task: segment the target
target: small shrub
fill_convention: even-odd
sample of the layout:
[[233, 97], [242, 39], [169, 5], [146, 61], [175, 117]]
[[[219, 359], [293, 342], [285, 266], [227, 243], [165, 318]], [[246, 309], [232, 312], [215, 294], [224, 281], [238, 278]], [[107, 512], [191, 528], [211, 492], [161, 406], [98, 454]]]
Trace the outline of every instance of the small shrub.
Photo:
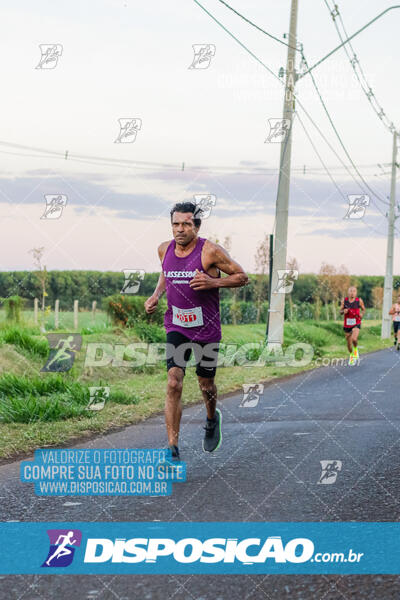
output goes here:
[[53, 421], [66, 419], [80, 416], [84, 414], [87, 416], [88, 412], [84, 406], [63, 400], [59, 395], [47, 396], [43, 398], [34, 396], [22, 397], [0, 398], [0, 420], [4, 423], [29, 423], [37, 421]]
[[60, 375], [49, 375], [45, 377], [34, 376], [32, 377], [19, 376], [11, 373], [5, 373], [0, 378], [0, 396], [11, 395], [27, 396], [32, 395], [40, 396], [58, 393], [58, 394], [67, 393], [75, 400], [84, 401], [86, 398], [82, 396], [87, 390], [79, 382], [67, 381]]
[[70, 382], [57, 375], [42, 378], [37, 376], [30, 378], [10, 374], [6, 374], [0, 377], [0, 420], [4, 422], [29, 423], [35, 421], [51, 421], [65, 419], [84, 415], [91, 416], [91, 412], [86, 410], [90, 395], [88, 387], [84, 386], [77, 382]]
[[7, 328], [1, 331], [0, 336], [5, 343], [11, 344], [33, 356], [47, 357], [49, 349], [47, 340], [42, 338], [36, 338], [23, 329], [18, 327], [10, 327], [12, 328]]
[[0, 299], [4, 305], [6, 312], [6, 320], [17, 323], [21, 322], [21, 312], [23, 308], [25, 300], [21, 297], [17, 295], [9, 296], [10, 297]]
[[139, 397], [134, 394], [129, 395], [125, 392], [117, 390], [115, 391], [110, 390], [109, 401], [119, 404], [128, 405], [136, 405], [139, 401]]
[[81, 334], [85, 334], [87, 335], [99, 333], [103, 333], [111, 330], [110, 324], [104, 323], [103, 324], [95, 325], [88, 326], [81, 329]]
[[322, 356], [324, 352], [324, 347], [330, 342], [327, 338], [327, 333], [316, 323], [292, 323], [287, 324], [285, 328], [285, 344], [290, 345], [296, 343], [308, 343], [313, 347], [315, 356]]
[[221, 301], [220, 304], [220, 315], [221, 323], [224, 324], [230, 324], [232, 323], [232, 319], [230, 311], [230, 308], [231, 302], [227, 301]]
[[103, 305], [107, 313], [114, 325], [121, 325], [131, 327], [138, 321], [144, 321], [150, 323], [162, 324], [164, 313], [166, 308], [165, 301], [161, 300], [158, 305], [155, 312], [151, 314], [147, 314], [144, 308], [144, 303], [147, 298], [143, 296], [129, 296], [118, 294], [103, 299]]
[[239, 301], [240, 324], [256, 323], [257, 312], [257, 308], [254, 303], [241, 301], [240, 303]]
[[133, 327], [136, 334], [141, 340], [149, 343], [166, 342], [166, 337], [165, 330], [158, 325], [141, 321], [137, 321]]
[[342, 336], [343, 334], [343, 325], [342, 323], [330, 322], [319, 322], [318, 326], [323, 329], [338, 336]]
[[381, 325], [375, 325], [368, 328], [367, 332], [373, 335], [380, 336], [381, 334]]

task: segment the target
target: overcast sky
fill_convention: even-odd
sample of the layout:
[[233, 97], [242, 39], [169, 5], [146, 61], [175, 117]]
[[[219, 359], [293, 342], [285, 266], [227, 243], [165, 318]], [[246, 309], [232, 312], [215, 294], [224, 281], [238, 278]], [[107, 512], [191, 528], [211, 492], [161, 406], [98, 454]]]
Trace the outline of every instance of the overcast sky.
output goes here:
[[[282, 117], [283, 85], [218, 26], [193, 0], [140, 2], [129, 0], [70, 1], [66, 2], [4, 0], [0, 23], [2, 102], [0, 117], [0, 169], [1, 270], [32, 269], [31, 248], [44, 246], [47, 269], [158, 270], [156, 244], [170, 238], [169, 209], [174, 202], [192, 198], [195, 193], [212, 193], [218, 198], [209, 218], [204, 221], [200, 235], [232, 239], [232, 255], [248, 270], [253, 270], [256, 246], [274, 227], [280, 144], [265, 142], [269, 132], [268, 120]], [[298, 104], [293, 127], [292, 182], [290, 197], [288, 255], [297, 257], [301, 272], [318, 271], [322, 261], [338, 266], [344, 263], [353, 274], [384, 274], [387, 221], [375, 207], [387, 208], [370, 193], [371, 201], [362, 219], [346, 220], [347, 195], [364, 193], [357, 174], [352, 180]], [[385, 201], [390, 191], [390, 175], [383, 175], [378, 165], [391, 162], [392, 138], [371, 108], [342, 49], [313, 71], [334, 123], [352, 157], [373, 190]], [[357, 37], [353, 44], [368, 81], [389, 118], [400, 128], [398, 58], [399, 9], [388, 14]], [[325, 3], [318, 0], [299, 0], [298, 36], [310, 66], [340, 42]], [[286, 48], [243, 22], [216, 0], [205, 0], [200, 2], [276, 74], [286, 63]], [[232, 0], [233, 7], [280, 39], [288, 31], [290, 0]], [[296, 95], [341, 159], [349, 165], [307, 76], [297, 82]], [[338, 5], [349, 35], [392, 3], [385, 0], [351, 1]], [[207, 69], [191, 68], [194, 44], [213, 44], [216, 50]], [[141, 119], [141, 126], [133, 143], [115, 143], [120, 131], [119, 118]], [[43, 219], [46, 194], [66, 195], [67, 203], [58, 219]], [[53, 69], [39, 68], [42, 44], [59, 44], [63, 49]], [[329, 179], [301, 123], [339, 186], [341, 194]], [[97, 157], [138, 162], [135, 167], [101, 162]], [[400, 272], [398, 233], [395, 245], [395, 273]], [[33, 148], [50, 150], [62, 155], [38, 154]]]

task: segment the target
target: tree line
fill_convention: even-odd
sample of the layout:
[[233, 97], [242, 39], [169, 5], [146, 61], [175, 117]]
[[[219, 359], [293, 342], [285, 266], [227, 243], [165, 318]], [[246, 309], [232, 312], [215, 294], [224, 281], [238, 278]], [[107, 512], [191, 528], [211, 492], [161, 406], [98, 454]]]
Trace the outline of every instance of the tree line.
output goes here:
[[[13, 296], [19, 296], [25, 299], [25, 308], [32, 308], [34, 298], [38, 298], [43, 306], [54, 306], [55, 299], [60, 299], [60, 310], [72, 310], [73, 300], [78, 299], [80, 307], [89, 309], [95, 299], [100, 307], [103, 298], [120, 293], [123, 287], [125, 279], [124, 272], [84, 270], [58, 271], [46, 271], [45, 275], [38, 276], [38, 271], [27, 271], [0, 271], [0, 297], [4, 299]], [[336, 268], [332, 265], [323, 263], [318, 274], [299, 274], [291, 293], [287, 295], [288, 310], [294, 310], [297, 305], [305, 303], [315, 304], [315, 309], [331, 304], [333, 312], [351, 284], [358, 286], [358, 295], [362, 297], [367, 307], [381, 308], [383, 295], [383, 276], [350, 275], [343, 267]], [[220, 294], [221, 300], [235, 304], [245, 302], [254, 304], [259, 319], [264, 304], [268, 299], [268, 271], [263, 268], [263, 272], [249, 274], [249, 284], [242, 288], [229, 289], [221, 287]], [[153, 293], [160, 273], [146, 273], [138, 291], [141, 296], [148, 296]], [[400, 276], [395, 276], [394, 287], [397, 291], [400, 287]], [[289, 259], [287, 268], [294, 268], [295, 259]]]

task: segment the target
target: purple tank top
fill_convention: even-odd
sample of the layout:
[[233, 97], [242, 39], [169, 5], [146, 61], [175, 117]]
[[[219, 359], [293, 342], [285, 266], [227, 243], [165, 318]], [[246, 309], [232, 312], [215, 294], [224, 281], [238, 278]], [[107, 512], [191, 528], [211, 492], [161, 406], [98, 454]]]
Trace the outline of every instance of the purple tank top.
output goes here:
[[188, 283], [195, 277], [195, 270], [204, 271], [201, 259], [202, 251], [206, 238], [198, 238], [196, 246], [187, 257], [177, 257], [175, 253], [176, 241], [172, 240], [168, 247], [163, 260], [162, 265], [166, 283], [166, 294], [168, 307], [164, 317], [164, 324], [167, 332], [176, 331], [181, 333], [193, 341], [204, 342], [216, 342], [221, 340], [221, 331], [219, 305], [219, 288], [194, 291]]

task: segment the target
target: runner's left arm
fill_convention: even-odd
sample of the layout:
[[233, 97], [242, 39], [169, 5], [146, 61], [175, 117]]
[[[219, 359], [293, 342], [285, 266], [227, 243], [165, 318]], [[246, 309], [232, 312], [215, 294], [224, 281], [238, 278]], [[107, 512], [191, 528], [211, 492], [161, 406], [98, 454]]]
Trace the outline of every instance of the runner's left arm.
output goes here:
[[229, 256], [225, 249], [217, 244], [210, 244], [210, 248], [207, 253], [207, 258], [208, 268], [212, 266], [217, 268], [228, 276], [221, 278], [211, 277], [206, 273], [197, 271], [196, 275], [190, 282], [191, 288], [195, 290], [208, 289], [218, 287], [229, 287], [227, 288], [242, 287], [248, 283], [248, 277], [241, 266]]
[[360, 315], [361, 319], [363, 318], [366, 310], [365, 307], [363, 300], [360, 297], [360, 308], [361, 306]]

